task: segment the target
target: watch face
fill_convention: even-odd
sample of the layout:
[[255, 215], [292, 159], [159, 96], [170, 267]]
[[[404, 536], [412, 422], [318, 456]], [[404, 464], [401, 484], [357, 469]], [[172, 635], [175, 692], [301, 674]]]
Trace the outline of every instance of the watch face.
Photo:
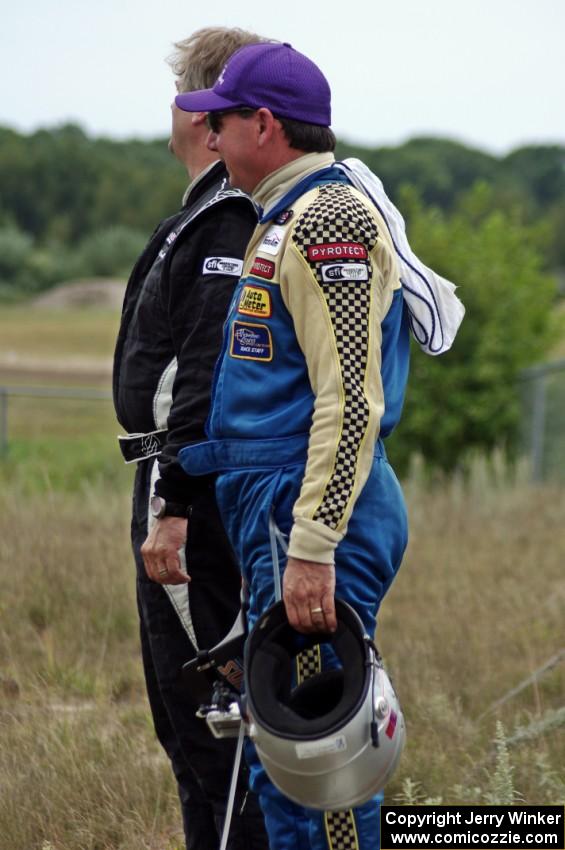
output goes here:
[[157, 518], [161, 518], [164, 514], [166, 505], [165, 501], [162, 497], [158, 496], [153, 496], [150, 501], [150, 507], [153, 517]]

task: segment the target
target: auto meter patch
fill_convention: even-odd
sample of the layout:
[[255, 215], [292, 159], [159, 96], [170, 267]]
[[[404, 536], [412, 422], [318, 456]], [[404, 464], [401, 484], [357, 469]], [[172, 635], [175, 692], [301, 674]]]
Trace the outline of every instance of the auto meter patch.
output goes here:
[[263, 318], [269, 318], [272, 314], [271, 293], [263, 287], [246, 284], [243, 289], [238, 306], [238, 311], [243, 314]]
[[273, 349], [271, 333], [269, 328], [265, 325], [243, 322], [235, 320], [232, 326], [232, 332], [230, 350], [230, 355], [235, 358], [259, 361], [270, 362], [273, 356]]
[[367, 250], [363, 244], [352, 242], [327, 242], [307, 246], [307, 257], [312, 262], [332, 261], [343, 259], [356, 259], [358, 260], [367, 259], [368, 255]]
[[250, 271], [251, 274], [269, 280], [274, 277], [275, 269], [275, 264], [273, 261], [256, 257]]
[[323, 264], [320, 268], [323, 282], [344, 281], [369, 281], [369, 269], [367, 263], [335, 263], [333, 264]]

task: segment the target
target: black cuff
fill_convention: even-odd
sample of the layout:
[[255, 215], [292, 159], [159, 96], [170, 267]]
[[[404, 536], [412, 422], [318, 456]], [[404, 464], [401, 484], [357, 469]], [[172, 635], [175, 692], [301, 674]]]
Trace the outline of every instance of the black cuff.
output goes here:
[[183, 480], [164, 478], [158, 478], [155, 484], [154, 493], [167, 501], [188, 506], [193, 502], [194, 498], [201, 494], [214, 489], [216, 475], [192, 476], [183, 474]]

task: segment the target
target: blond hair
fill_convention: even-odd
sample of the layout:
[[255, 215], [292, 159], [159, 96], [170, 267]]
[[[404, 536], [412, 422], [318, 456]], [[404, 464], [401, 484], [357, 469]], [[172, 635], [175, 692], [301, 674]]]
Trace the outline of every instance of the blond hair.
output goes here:
[[269, 40], [258, 35], [238, 28], [216, 27], [206, 27], [198, 30], [186, 39], [173, 44], [175, 51], [166, 59], [178, 80], [178, 91], [185, 92], [211, 88], [217, 79], [226, 63], [234, 52], [245, 45]]

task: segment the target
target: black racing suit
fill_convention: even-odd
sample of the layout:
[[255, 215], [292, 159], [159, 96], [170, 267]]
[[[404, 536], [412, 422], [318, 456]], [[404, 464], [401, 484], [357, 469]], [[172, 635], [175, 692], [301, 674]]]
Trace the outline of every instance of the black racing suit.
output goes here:
[[[177, 462], [178, 447], [204, 439], [204, 426], [208, 413], [213, 370], [221, 344], [223, 323], [240, 273], [246, 246], [257, 220], [249, 198], [229, 188], [225, 168], [218, 161], [192, 184], [182, 211], [160, 223], [132, 271], [126, 290], [114, 361], [113, 390], [117, 419], [128, 434], [144, 435], [128, 444], [137, 462], [133, 499], [132, 542], [137, 569], [137, 594], [143, 662], [149, 700], [157, 736], [169, 756], [178, 783], [187, 847], [191, 850], [217, 850], [226, 805], [235, 750], [233, 740], [215, 740], [203, 720], [194, 717], [197, 706], [178, 682], [182, 664], [195, 656], [196, 648], [209, 648], [226, 636], [239, 610], [241, 578], [218, 515], [212, 478], [188, 478]], [[139, 550], [148, 532], [148, 501], [153, 492], [172, 502], [191, 506], [186, 553], [190, 585], [162, 586], [147, 578]], [[245, 767], [240, 776], [228, 846], [231, 850], [266, 850], [268, 844], [256, 798], [248, 793]]]

